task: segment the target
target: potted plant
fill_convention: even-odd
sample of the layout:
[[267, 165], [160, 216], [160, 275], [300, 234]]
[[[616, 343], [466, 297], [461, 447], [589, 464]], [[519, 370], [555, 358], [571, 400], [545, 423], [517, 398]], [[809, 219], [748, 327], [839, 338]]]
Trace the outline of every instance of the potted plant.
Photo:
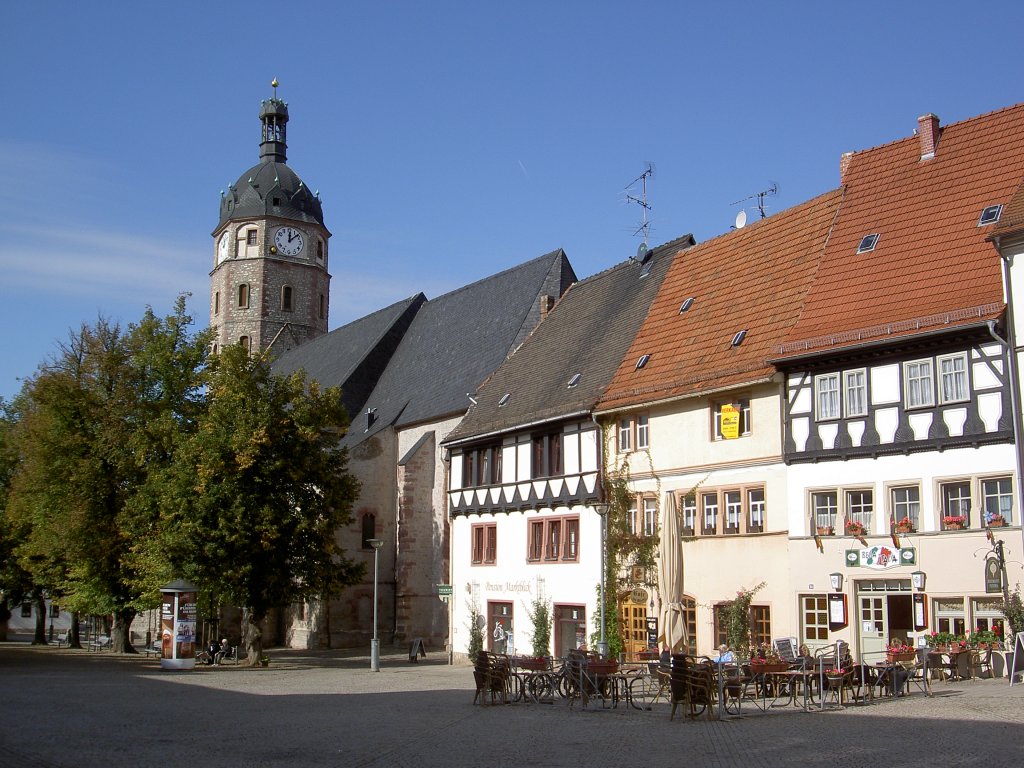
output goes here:
[[845, 526], [847, 534], [856, 537], [863, 537], [866, 533], [866, 528], [863, 523], [855, 520], [847, 520]]
[[830, 536], [834, 534], [834, 528], [831, 526], [816, 526], [816, 535], [821, 536]]
[[956, 636], [949, 632], [944, 632], [934, 631], [929, 635], [924, 636], [929, 647], [939, 651], [947, 649], [956, 639]]
[[1002, 527], [1006, 525], [1006, 520], [1001, 514], [995, 513], [987, 517], [987, 523], [989, 527]]
[[532, 602], [527, 614], [533, 625], [531, 643], [532, 657], [523, 657], [518, 660], [519, 666], [533, 670], [543, 670], [548, 668], [549, 663], [548, 654], [549, 654], [552, 623], [551, 606], [546, 600], [538, 596]]
[[966, 522], [966, 516], [955, 516], [943, 516], [943, 526], [945, 530], [961, 530], [965, 528]]
[[912, 661], [916, 656], [916, 650], [911, 646], [906, 644], [901, 641], [896, 641], [888, 645], [886, 651], [887, 661], [891, 663], [897, 662]]
[[913, 533], [915, 529], [913, 521], [908, 517], [904, 517], [904, 518], [896, 522], [896, 532], [902, 534]]
[[787, 670], [789, 666], [779, 655], [774, 649], [769, 648], [762, 646], [758, 655], [751, 659], [750, 668], [753, 674], [782, 672]]

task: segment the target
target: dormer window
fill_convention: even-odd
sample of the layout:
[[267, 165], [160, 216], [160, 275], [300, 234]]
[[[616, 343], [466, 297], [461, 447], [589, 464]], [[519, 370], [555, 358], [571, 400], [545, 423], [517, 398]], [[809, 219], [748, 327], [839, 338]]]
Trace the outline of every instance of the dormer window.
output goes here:
[[859, 245], [857, 250], [857, 254], [873, 251], [876, 246], [880, 235], [877, 233], [864, 236]]
[[999, 220], [1003, 206], [1001, 204], [986, 207], [981, 214], [978, 222], [978, 226], [982, 226], [994, 223]]

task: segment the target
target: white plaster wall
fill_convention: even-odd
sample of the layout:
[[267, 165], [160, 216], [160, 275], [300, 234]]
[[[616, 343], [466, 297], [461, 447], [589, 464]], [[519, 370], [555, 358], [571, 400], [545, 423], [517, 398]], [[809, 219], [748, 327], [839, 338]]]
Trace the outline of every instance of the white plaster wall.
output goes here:
[[[486, 616], [488, 601], [508, 601], [513, 603], [514, 642], [518, 651], [529, 652], [532, 629], [527, 613], [531, 602], [540, 590], [552, 604], [585, 604], [589, 639], [597, 604], [596, 589], [600, 582], [600, 519], [590, 507], [559, 507], [555, 509], [457, 517], [451, 521], [453, 605], [453, 649], [456, 654], [466, 654], [469, 638], [469, 612], [475, 593], [479, 611]], [[527, 561], [528, 543], [528, 522], [548, 516], [560, 516], [578, 513], [580, 522], [579, 560], [575, 563], [532, 563]], [[474, 524], [493, 523], [497, 524], [497, 551], [495, 565], [471, 565], [471, 531]]]

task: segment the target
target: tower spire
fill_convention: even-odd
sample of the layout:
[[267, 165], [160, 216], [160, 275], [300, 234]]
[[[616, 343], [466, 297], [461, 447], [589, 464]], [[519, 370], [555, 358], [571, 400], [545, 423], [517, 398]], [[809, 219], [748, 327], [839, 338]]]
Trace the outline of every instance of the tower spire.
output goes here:
[[271, 82], [274, 94], [271, 98], [261, 102], [260, 118], [262, 125], [262, 136], [260, 146], [260, 159], [261, 163], [275, 162], [286, 163], [286, 127], [288, 120], [288, 108], [285, 102], [277, 98], [278, 79], [274, 78]]

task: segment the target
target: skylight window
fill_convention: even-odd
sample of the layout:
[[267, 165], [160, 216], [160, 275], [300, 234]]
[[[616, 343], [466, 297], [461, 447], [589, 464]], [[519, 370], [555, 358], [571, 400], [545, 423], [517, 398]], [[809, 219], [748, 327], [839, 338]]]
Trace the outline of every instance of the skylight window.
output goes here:
[[695, 298], [691, 296], [685, 299], [681, 305], [679, 310], [679, 314], [682, 314], [688, 311], [692, 306], [694, 302]]
[[644, 262], [639, 276], [641, 279], [649, 275], [653, 266], [653, 259], [648, 256]]
[[505, 393], [501, 398], [498, 403], [499, 408], [503, 407], [509, 402], [511, 395], [510, 393]]
[[576, 387], [580, 381], [582, 377], [582, 373], [576, 373], [570, 379], [567, 386], [571, 389]]
[[858, 254], [874, 250], [880, 236], [879, 234], [875, 233], [864, 236], [859, 245], [857, 251]]
[[643, 354], [638, 360], [636, 364], [636, 370], [642, 369], [648, 362], [651, 356], [650, 354]]
[[978, 226], [981, 226], [994, 223], [998, 221], [1001, 215], [1002, 205], [997, 205], [989, 206], [983, 209], [978, 222]]
[[743, 329], [734, 335], [731, 344], [732, 347], [738, 347], [744, 340], [747, 333], [747, 329]]

